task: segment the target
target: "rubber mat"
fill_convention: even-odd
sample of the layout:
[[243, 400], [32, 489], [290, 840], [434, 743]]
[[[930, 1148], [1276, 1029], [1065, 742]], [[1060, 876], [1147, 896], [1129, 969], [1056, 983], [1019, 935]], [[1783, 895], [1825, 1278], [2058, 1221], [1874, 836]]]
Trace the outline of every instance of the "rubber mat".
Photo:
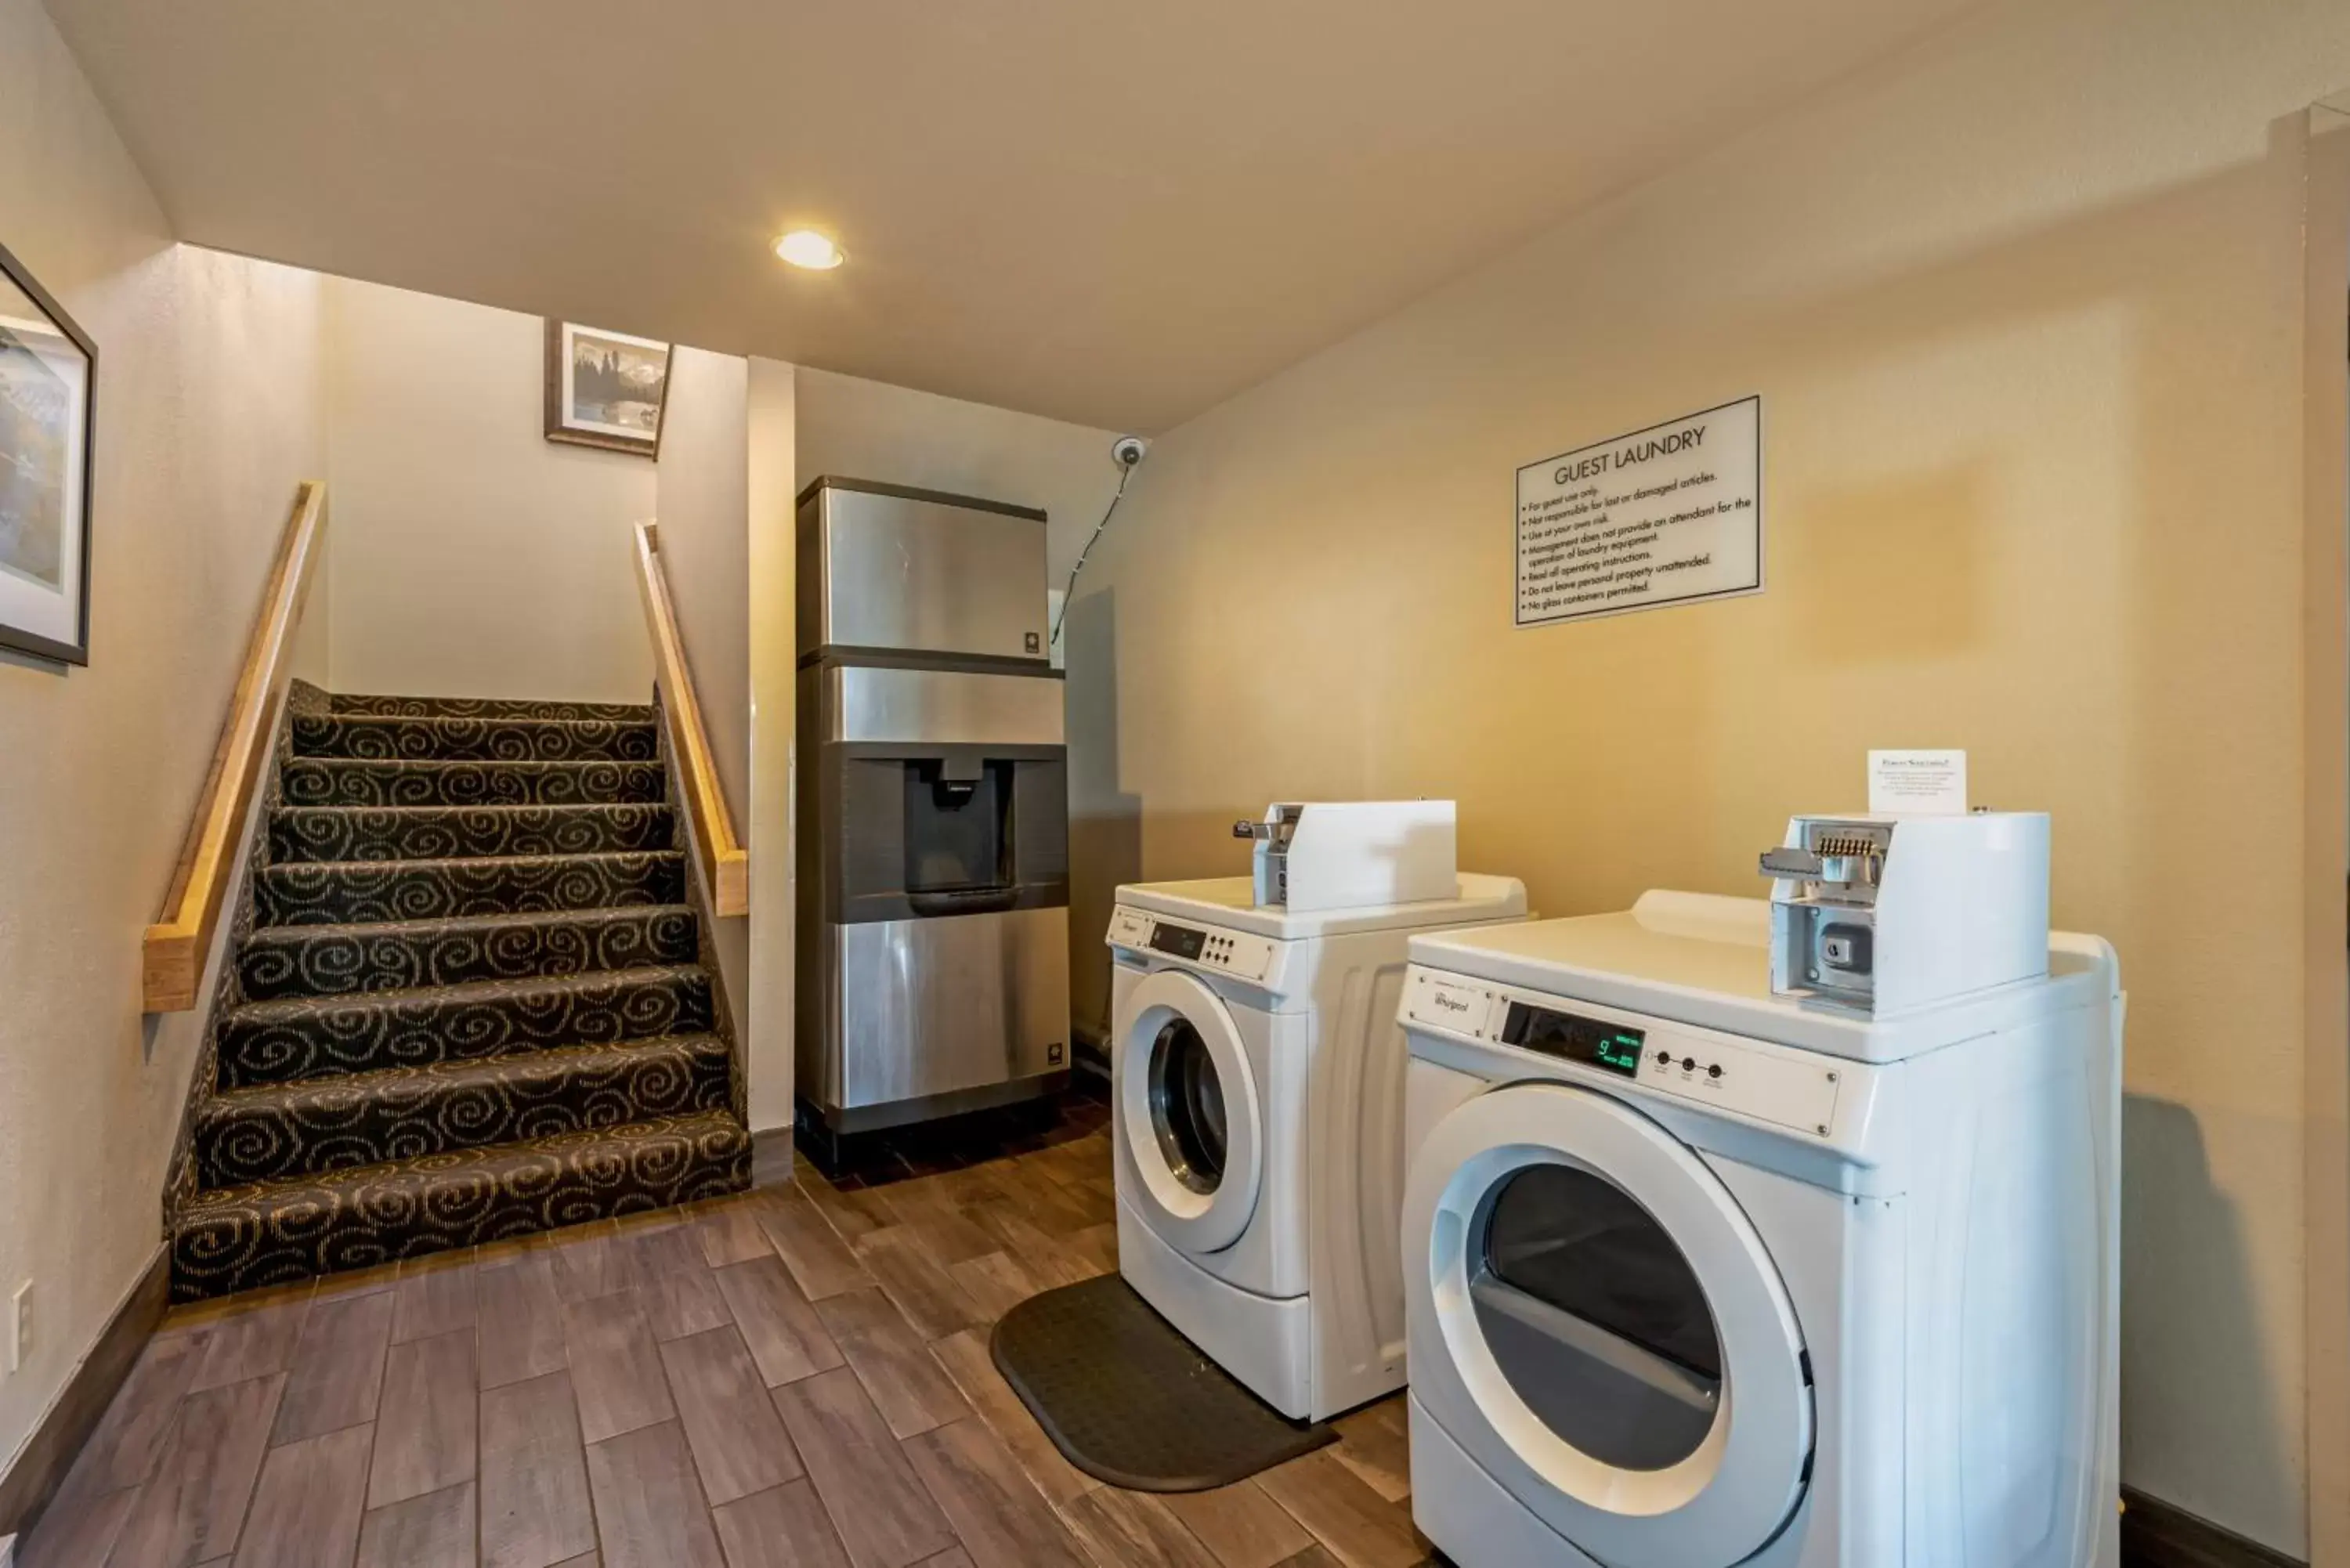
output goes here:
[[1291, 1422], [1208, 1359], [1114, 1273], [1040, 1293], [1016, 1305], [1001, 1318], [990, 1341], [994, 1363], [1065, 1457], [1076, 1468], [1107, 1483], [1132, 1490], [1162, 1492], [1203, 1490], [1230, 1484], [1335, 1441], [1337, 1433], [1326, 1425]]

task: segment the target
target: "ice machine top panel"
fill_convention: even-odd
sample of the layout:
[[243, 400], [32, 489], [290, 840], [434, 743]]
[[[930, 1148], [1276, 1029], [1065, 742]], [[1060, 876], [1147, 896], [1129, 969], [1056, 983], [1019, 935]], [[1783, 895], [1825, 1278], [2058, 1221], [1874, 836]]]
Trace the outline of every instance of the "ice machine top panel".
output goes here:
[[892, 487], [824, 483], [815, 487], [798, 509], [797, 645], [802, 656], [832, 649], [968, 660], [1031, 662], [1048, 668], [1045, 528], [1041, 513]]
[[1294, 913], [1279, 908], [1259, 908], [1254, 904], [1253, 878], [1245, 877], [1121, 886], [1116, 892], [1117, 903], [1164, 916], [1201, 920], [1220, 927], [1284, 940], [1369, 931], [1522, 919], [1526, 909], [1523, 885], [1515, 878], [1464, 873], [1458, 877], [1459, 897], [1450, 899]]
[[2100, 993], [2116, 993], [2119, 971], [2111, 948], [2099, 938], [2053, 934], [2048, 978], [1986, 990], [1942, 1007], [1887, 1021], [1773, 994], [1770, 981], [1769, 907], [1766, 901], [1652, 890], [1629, 911], [1415, 936], [1409, 944], [1412, 961], [1422, 967], [1862, 1061], [1898, 1061], [2054, 1008], [2086, 1005]]

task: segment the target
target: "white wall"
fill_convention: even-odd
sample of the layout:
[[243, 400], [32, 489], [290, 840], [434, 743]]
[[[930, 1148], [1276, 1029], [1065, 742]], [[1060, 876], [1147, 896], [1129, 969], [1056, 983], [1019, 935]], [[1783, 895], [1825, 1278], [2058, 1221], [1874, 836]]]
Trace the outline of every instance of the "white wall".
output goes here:
[[645, 457], [546, 441], [543, 418], [544, 322], [538, 317], [370, 284], [329, 280], [332, 549], [332, 686], [348, 692], [641, 702], [649, 700], [652, 668], [630, 566], [630, 527], [655, 513], [655, 464]]
[[[2056, 919], [2116, 940], [2131, 995], [2125, 1216], [2125, 1470], [2132, 1484], [2291, 1552], [2304, 1546], [2303, 1220], [2303, 108], [2350, 80], [2350, 6], [2316, 0], [2068, 0], [2002, 5], [1679, 171], [1611, 201], [1174, 431], [1159, 441], [1072, 614], [1071, 678], [1087, 819], [1131, 822], [1149, 877], [1232, 868], [1222, 825], [1275, 797], [1457, 794], [1465, 865], [1523, 875], [1545, 912], [1617, 909], [1651, 884], [1754, 895], [1753, 857], [1794, 811], [1858, 805], [1867, 746], [1968, 746], [1978, 800], [2054, 812]], [[1522, 632], [1511, 627], [1513, 472], [1520, 463], [1753, 391], [1766, 401], [1770, 591], [1756, 598]], [[1130, 868], [1098, 857], [1083, 867], [1093, 888]], [[2318, 1486], [2338, 1509], [2350, 1476]]]
[[69, 671], [9, 657], [0, 662], [0, 1290], [34, 1281], [37, 1335], [26, 1366], [0, 1380], [0, 1473], [160, 1247], [159, 1198], [190, 1077], [201, 1013], [141, 1022], [139, 939], [166, 892], [296, 481], [323, 472], [318, 281], [311, 275], [173, 245], [165, 219], [36, 0], [0, 0], [0, 237], [99, 343], [91, 666]]

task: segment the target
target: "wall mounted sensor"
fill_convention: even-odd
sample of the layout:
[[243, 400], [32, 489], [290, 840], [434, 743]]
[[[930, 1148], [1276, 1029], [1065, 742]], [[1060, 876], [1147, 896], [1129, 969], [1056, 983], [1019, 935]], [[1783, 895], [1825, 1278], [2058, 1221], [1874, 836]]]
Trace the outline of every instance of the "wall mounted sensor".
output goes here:
[[1051, 629], [1051, 644], [1058, 646], [1075, 586], [1094, 545], [1107, 527], [1125, 493], [1132, 472], [1147, 455], [1149, 444], [1143, 437], [1124, 434], [1113, 440], [1111, 454], [1119, 470], [1118, 486], [1098, 524], [1090, 535], [1071, 572]]

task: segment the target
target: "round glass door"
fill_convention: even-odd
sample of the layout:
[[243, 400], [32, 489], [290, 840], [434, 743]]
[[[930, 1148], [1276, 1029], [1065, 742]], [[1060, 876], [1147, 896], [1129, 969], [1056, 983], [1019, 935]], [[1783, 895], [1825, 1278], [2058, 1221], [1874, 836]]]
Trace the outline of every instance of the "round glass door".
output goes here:
[[1204, 1040], [1188, 1017], [1178, 1015], [1161, 1025], [1152, 1044], [1149, 1067], [1149, 1102], [1158, 1145], [1173, 1178], [1192, 1192], [1213, 1194], [1223, 1179], [1228, 1141], [1225, 1095], [1215, 1064]]
[[1721, 1347], [1700, 1285], [1677, 1244], [1639, 1204], [1607, 1179], [1574, 1166], [1541, 1164], [1520, 1168], [1501, 1182], [1480, 1216], [1476, 1269], [1468, 1284], [1472, 1309], [1499, 1371], [1542, 1424], [1579, 1451], [1609, 1467], [1638, 1471], [1661, 1470], [1696, 1455], [1718, 1417], [1722, 1386]]
[[1803, 1500], [1814, 1431], [1810, 1378], [1800, 1327], [1773, 1257], [1737, 1199], [1690, 1147], [1618, 1097], [1565, 1085], [1534, 1082], [1473, 1094], [1438, 1118], [1411, 1154], [1402, 1225], [1412, 1389], [1426, 1411], [1474, 1461], [1561, 1535], [1600, 1562], [1723, 1565], [1744, 1562], [1770, 1541]]
[[1263, 1174], [1262, 1112], [1247, 1046], [1230, 1008], [1210, 988], [1187, 972], [1170, 969], [1141, 976], [1120, 1004], [1113, 1070], [1120, 1194], [1168, 1241], [1193, 1255], [1220, 1251], [1240, 1239], [1254, 1211]]

